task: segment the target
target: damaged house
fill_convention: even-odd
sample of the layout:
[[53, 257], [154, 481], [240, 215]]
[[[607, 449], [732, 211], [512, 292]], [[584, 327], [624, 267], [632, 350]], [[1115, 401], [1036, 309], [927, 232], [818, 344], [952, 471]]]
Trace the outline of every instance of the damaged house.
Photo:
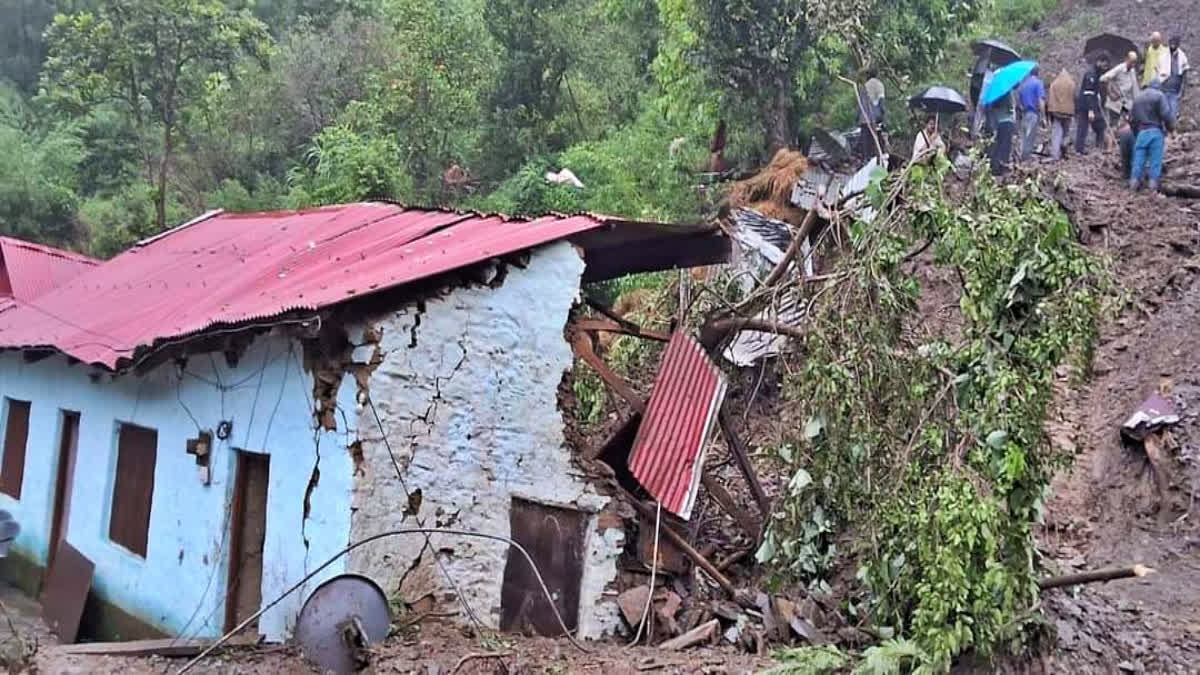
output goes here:
[[[609, 488], [566, 441], [557, 390], [574, 357], [564, 331], [583, 284], [632, 273], [723, 262], [729, 241], [707, 228], [657, 225], [582, 215], [521, 220], [363, 202], [294, 212], [240, 214], [213, 212], [142, 243], [106, 263], [73, 258], [68, 270], [48, 275], [38, 293], [20, 296], [11, 241], [0, 242], [13, 295], [0, 312], [0, 422], [4, 427], [0, 477], [0, 506], [20, 522], [21, 534], [0, 569], [30, 592], [39, 592], [58, 556], [94, 564], [82, 631], [95, 637], [217, 637], [353, 542], [392, 529], [420, 526], [461, 529], [513, 537], [533, 554], [569, 626], [585, 638], [615, 631], [620, 621], [613, 586], [627, 525]], [[259, 618], [257, 630], [272, 641], [287, 638], [306, 596], [326, 578], [345, 573], [366, 574], [392, 596], [459, 612], [459, 594], [486, 625], [508, 629], [539, 625], [540, 592], [502, 543], [439, 535], [394, 537], [355, 549]]]

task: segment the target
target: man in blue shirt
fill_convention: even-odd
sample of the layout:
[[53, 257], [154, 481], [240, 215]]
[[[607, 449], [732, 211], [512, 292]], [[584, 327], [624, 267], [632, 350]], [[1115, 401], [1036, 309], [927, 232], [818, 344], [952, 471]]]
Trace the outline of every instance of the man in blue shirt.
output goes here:
[[1036, 66], [1020, 87], [1018, 97], [1020, 102], [1021, 116], [1021, 134], [1022, 142], [1021, 157], [1022, 161], [1027, 161], [1032, 157], [1034, 146], [1039, 129], [1045, 119], [1046, 91], [1044, 84], [1039, 76], [1039, 71]]

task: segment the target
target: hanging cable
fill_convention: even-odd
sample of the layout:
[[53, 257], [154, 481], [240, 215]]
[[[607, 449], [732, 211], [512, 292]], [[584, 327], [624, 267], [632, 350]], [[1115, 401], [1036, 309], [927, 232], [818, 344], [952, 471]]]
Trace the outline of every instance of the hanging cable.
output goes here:
[[505, 543], [514, 548], [522, 555], [533, 571], [540, 587], [552, 610], [565, 638], [580, 651], [589, 654], [593, 652], [575, 638], [567, 627], [538, 568], [525, 548], [509, 537], [463, 530], [419, 527], [392, 530], [367, 537], [344, 548], [311, 572], [306, 575], [276, 598], [261, 608], [210, 645], [177, 671], [175, 675], [181, 675], [187, 672], [208, 655], [254, 622], [263, 614], [281, 602], [292, 593], [303, 586], [314, 577], [338, 560], [355, 549], [378, 540], [395, 536], [415, 534], [424, 534], [427, 538], [433, 534], [480, 538]]
[[[653, 550], [649, 588], [645, 605], [634, 636], [632, 640], [627, 646], [632, 647], [640, 641], [643, 628], [647, 623], [647, 619], [649, 615], [655, 588], [660, 535], [661, 512], [662, 508], [661, 502], [657, 502]], [[649, 629], [646, 636], [649, 637]]]

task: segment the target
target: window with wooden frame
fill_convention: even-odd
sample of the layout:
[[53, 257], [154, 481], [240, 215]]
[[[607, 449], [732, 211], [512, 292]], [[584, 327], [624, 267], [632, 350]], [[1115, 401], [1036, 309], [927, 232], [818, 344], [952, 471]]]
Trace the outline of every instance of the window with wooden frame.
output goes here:
[[19, 500], [21, 496], [30, 413], [30, 402], [5, 398], [6, 418], [3, 455], [0, 465], [0, 492]]
[[143, 558], [147, 552], [148, 533], [154, 487], [154, 477], [157, 449], [157, 432], [153, 429], [122, 423], [119, 428], [117, 447], [117, 463], [113, 491], [109, 533], [109, 539]]

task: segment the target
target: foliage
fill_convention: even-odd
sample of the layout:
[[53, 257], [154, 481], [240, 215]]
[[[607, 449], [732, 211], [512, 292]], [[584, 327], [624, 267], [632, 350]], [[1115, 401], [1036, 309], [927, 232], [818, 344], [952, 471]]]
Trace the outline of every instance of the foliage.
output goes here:
[[291, 206], [297, 207], [377, 199], [408, 200], [412, 194], [412, 182], [399, 161], [400, 149], [391, 138], [365, 136], [341, 125], [324, 129], [314, 140], [305, 166], [294, 169], [289, 176], [291, 188], [288, 199]]
[[85, 154], [81, 139], [72, 128], [41, 130], [33, 112], [26, 107], [15, 92], [0, 86], [0, 232], [17, 237], [42, 240], [61, 245], [75, 245], [80, 236], [73, 216], [78, 202], [78, 171]]
[[[186, 132], [186, 108], [201, 99], [212, 76], [228, 70], [243, 53], [259, 53], [268, 39], [265, 26], [245, 12], [231, 12], [218, 0], [114, 0], [99, 5], [96, 10], [56, 16], [46, 35], [49, 53], [43, 76], [49, 90], [48, 100], [68, 110], [82, 110], [114, 101], [128, 108], [142, 142], [147, 164], [157, 166], [156, 225], [159, 230], [166, 228], [167, 180], [179, 130]], [[147, 145], [151, 131], [162, 143], [153, 150]], [[157, 162], [148, 159], [157, 151]]]
[[[802, 350], [805, 364], [786, 380], [786, 395], [810, 420], [795, 439], [776, 453], [793, 478], [775, 513], [759, 558], [773, 564], [779, 578], [819, 583], [831, 570], [828, 555], [855, 555], [872, 620], [910, 640], [919, 671], [945, 672], [954, 657], [971, 648], [986, 655], [1021, 634], [1022, 618], [1037, 599], [1032, 524], [1040, 518], [1042, 500], [1059, 459], [1042, 435], [1055, 369], [1066, 360], [1082, 370], [1090, 358], [1105, 300], [1113, 289], [1102, 260], [1092, 257], [1077, 241], [1065, 213], [1042, 196], [1037, 180], [1002, 186], [981, 175], [955, 200], [944, 193], [945, 162], [935, 169], [914, 166], [902, 178], [871, 188], [882, 213], [873, 224], [855, 223], [851, 229], [851, 247], [830, 284], [815, 297]], [[921, 290], [906, 259], [926, 241], [934, 252], [933, 265], [951, 270], [959, 280], [961, 325], [934, 325], [916, 313]], [[833, 551], [831, 542], [851, 527], [864, 544], [854, 551]], [[813, 536], [816, 515], [829, 519], [832, 531]]]
[[779, 664], [767, 670], [763, 671], [761, 675], [826, 675], [842, 671], [849, 663], [850, 659], [835, 646], [805, 646], [777, 651], [774, 655]]

